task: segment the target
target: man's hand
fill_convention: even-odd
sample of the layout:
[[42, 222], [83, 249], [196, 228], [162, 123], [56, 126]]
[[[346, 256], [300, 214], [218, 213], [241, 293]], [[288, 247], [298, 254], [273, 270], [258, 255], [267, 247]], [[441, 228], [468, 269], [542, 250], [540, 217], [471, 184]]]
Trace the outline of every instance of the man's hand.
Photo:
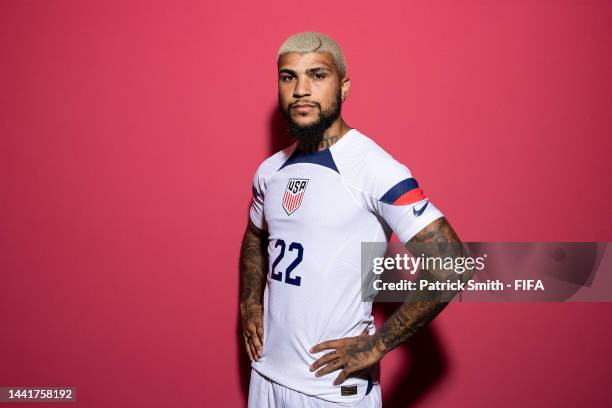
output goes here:
[[263, 308], [262, 304], [249, 302], [250, 303], [241, 303], [240, 308], [244, 342], [247, 353], [251, 361], [255, 360], [256, 362], [261, 356], [263, 345], [263, 339], [264, 335], [263, 326]]
[[263, 307], [261, 301], [261, 296], [263, 292], [267, 267], [267, 253], [266, 249], [268, 240], [267, 232], [259, 229], [249, 220], [242, 243], [240, 259], [240, 308], [243, 338], [246, 350], [251, 361], [256, 361], [261, 357], [264, 336], [263, 325]]
[[310, 366], [310, 370], [314, 371], [322, 367], [314, 376], [320, 377], [341, 368], [341, 372], [335, 380], [333, 385], [338, 385], [345, 381], [350, 374], [366, 369], [379, 361], [385, 355], [385, 350], [382, 343], [376, 342], [374, 336], [370, 336], [365, 329], [359, 336], [343, 338], [335, 340], [326, 341], [318, 344], [311, 348], [310, 352], [314, 353], [329, 349], [334, 349], [334, 351], [327, 353], [316, 361]]

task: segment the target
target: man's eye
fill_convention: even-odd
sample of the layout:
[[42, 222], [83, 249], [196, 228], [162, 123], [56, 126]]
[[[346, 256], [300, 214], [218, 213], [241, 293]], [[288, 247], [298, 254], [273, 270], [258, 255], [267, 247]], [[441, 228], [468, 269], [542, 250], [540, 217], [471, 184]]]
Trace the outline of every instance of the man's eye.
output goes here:
[[286, 81], [291, 79], [294, 77], [290, 76], [281, 76], [281, 81], [285, 81], [286, 83]]
[[326, 75], [325, 74], [321, 74], [317, 73], [312, 75], [314, 76], [312, 77], [319, 79], [325, 78]]

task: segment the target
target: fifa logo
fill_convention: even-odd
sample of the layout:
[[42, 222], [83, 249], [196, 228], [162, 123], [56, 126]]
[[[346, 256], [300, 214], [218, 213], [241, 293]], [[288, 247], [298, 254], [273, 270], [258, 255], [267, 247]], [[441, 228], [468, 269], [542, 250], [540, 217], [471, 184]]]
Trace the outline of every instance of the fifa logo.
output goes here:
[[309, 179], [297, 179], [291, 178], [288, 183], [283, 198], [282, 204], [284, 209], [288, 215], [290, 215], [299, 208], [302, 202], [306, 187], [308, 183]]

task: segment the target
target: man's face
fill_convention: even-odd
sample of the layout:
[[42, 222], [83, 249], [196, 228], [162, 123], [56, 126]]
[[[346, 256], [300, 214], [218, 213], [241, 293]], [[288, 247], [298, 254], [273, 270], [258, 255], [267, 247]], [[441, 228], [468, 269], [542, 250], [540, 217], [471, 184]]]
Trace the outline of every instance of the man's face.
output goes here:
[[340, 116], [342, 99], [339, 73], [330, 53], [312, 52], [303, 54], [291, 53], [281, 55], [278, 62], [278, 75], [279, 105], [281, 112], [288, 124], [290, 134], [304, 145], [315, 145], [319, 143], [326, 129]]

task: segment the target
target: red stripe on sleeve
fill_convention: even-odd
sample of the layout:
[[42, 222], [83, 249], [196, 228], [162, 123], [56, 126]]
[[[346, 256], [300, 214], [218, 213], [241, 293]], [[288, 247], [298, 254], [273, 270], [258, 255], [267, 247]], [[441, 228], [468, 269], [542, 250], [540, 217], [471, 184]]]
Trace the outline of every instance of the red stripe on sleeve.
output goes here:
[[407, 192], [401, 196], [395, 201], [394, 201], [393, 205], [405, 205], [417, 202], [422, 200], [426, 198], [421, 188], [416, 188]]

